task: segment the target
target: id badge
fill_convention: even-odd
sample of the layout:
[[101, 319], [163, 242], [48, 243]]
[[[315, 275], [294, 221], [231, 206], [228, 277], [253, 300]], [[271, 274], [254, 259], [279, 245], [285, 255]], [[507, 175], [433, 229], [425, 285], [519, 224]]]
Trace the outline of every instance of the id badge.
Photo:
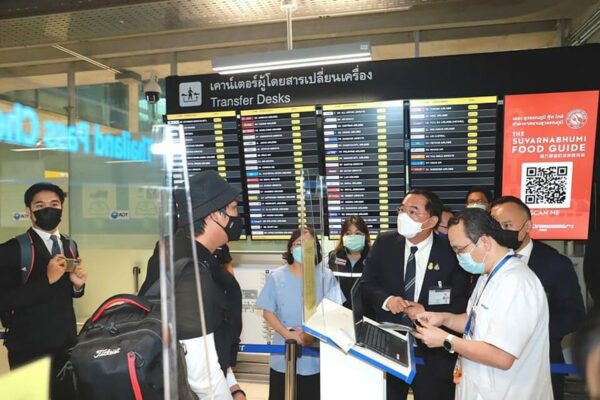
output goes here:
[[469, 328], [468, 337], [472, 339], [474, 337], [475, 327], [476, 327], [477, 313], [475, 309], [472, 311], [471, 324]]
[[451, 287], [433, 287], [429, 289], [428, 304], [431, 305], [446, 305], [450, 304], [451, 298]]

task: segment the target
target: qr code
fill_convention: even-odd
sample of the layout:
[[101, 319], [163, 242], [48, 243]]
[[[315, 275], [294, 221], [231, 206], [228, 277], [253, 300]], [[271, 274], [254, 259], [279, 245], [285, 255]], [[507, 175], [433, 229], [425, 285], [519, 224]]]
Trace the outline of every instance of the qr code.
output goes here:
[[546, 163], [522, 163], [521, 200], [531, 208], [569, 208], [571, 200], [572, 176], [573, 162], [550, 162]]

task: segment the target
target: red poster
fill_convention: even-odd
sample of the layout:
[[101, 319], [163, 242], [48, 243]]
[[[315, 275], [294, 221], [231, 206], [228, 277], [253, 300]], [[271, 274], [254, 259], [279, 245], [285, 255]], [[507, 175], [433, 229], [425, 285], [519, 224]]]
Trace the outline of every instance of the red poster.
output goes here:
[[533, 228], [530, 234], [533, 239], [587, 239], [588, 233], [598, 106], [599, 92], [594, 91], [572, 92], [505, 96], [505, 105], [503, 176], [502, 194], [517, 196], [531, 208]]

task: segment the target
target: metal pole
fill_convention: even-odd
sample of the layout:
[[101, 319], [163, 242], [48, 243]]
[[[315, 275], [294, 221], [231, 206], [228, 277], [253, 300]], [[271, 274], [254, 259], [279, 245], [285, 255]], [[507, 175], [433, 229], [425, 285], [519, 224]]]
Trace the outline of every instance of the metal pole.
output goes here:
[[287, 50], [292, 50], [293, 48], [292, 27], [292, 14], [293, 10], [291, 6], [289, 6], [285, 8], [286, 13], [286, 17], [287, 39]]
[[297, 396], [296, 377], [296, 362], [298, 355], [298, 345], [295, 339], [288, 339], [285, 343], [285, 358], [286, 362], [285, 383], [285, 400], [296, 400]]
[[420, 32], [418, 29], [414, 34], [414, 40], [415, 48], [414, 46], [415, 52], [415, 58], [421, 57], [420, 56]]
[[172, 76], [176, 76], [178, 73], [178, 54], [179, 53], [175, 52], [171, 54], [170, 69], [170, 75]]

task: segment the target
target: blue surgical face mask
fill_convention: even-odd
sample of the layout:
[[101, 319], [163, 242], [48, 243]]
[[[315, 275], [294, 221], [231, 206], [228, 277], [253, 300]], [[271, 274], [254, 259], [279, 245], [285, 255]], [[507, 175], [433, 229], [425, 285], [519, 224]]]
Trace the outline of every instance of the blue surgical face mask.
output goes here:
[[343, 238], [343, 245], [351, 252], [359, 252], [363, 250], [365, 246], [365, 235], [344, 235]]
[[[485, 257], [481, 263], [475, 262], [471, 254], [474, 249], [470, 252], [466, 253], [459, 253], [456, 255], [460, 266], [467, 272], [473, 274], [483, 274], [485, 270]], [[479, 241], [475, 245], [476, 248], [479, 242]]]
[[301, 246], [298, 246], [292, 249], [292, 254], [294, 261], [300, 264], [303, 264], [303, 250]]

